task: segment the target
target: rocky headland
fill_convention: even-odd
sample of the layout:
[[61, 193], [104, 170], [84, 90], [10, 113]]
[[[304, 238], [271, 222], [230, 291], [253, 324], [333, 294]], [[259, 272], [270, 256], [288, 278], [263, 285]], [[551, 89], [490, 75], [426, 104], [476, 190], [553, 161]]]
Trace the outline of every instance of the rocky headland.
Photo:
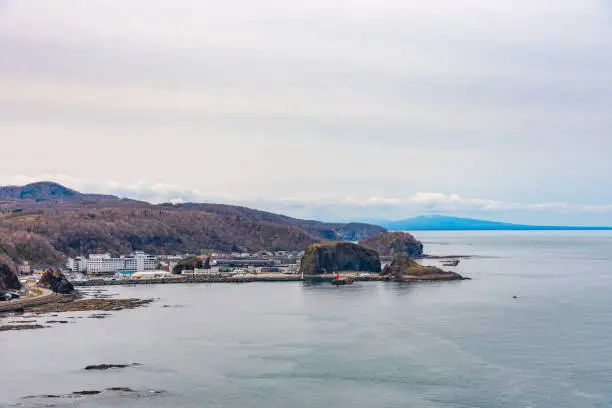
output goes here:
[[[199, 269], [203, 269], [204, 263], [201, 258], [196, 256], [188, 257], [183, 259], [177, 263], [177, 265], [173, 268], [172, 273], [176, 274], [180, 274], [184, 270], [194, 270], [195, 268]], [[210, 268], [210, 261], [207, 260], [209, 265], [208, 268]]]
[[331, 274], [341, 271], [380, 272], [381, 268], [380, 257], [376, 251], [351, 242], [325, 242], [311, 245], [307, 248], [302, 258], [300, 266], [300, 273], [306, 276], [310, 275]]
[[418, 263], [406, 253], [395, 254], [392, 264], [385, 266], [382, 272], [382, 275], [390, 279], [399, 281], [414, 280], [460, 280], [464, 279], [462, 276], [454, 272], [445, 271], [434, 266], [425, 266]]
[[360, 245], [374, 250], [378, 252], [381, 257], [391, 257], [397, 254], [406, 253], [413, 258], [419, 258], [423, 256], [423, 244], [412, 235], [405, 232], [384, 232], [362, 239], [359, 243]]
[[13, 263], [11, 259], [4, 255], [0, 255], [0, 294], [12, 290], [17, 290], [21, 288], [21, 284], [16, 274], [15, 269]]
[[65, 294], [71, 294], [74, 290], [74, 286], [68, 280], [64, 274], [58, 269], [50, 268], [45, 271], [37, 285], [38, 287], [43, 288], [49, 289], [56, 293]]

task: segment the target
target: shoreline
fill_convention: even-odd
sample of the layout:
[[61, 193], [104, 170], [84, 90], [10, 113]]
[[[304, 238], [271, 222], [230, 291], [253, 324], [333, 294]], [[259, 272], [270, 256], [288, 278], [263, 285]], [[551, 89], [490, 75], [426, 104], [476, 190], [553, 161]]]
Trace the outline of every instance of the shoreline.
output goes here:
[[37, 296], [23, 298], [0, 303], [0, 314], [28, 308], [36, 307], [50, 303], [56, 300], [61, 296], [47, 289], [38, 288], [41, 292], [41, 294]]
[[[299, 276], [259, 277], [232, 278], [214, 277], [165, 278], [145, 279], [100, 280], [93, 280], [72, 282], [75, 287], [117, 286], [165, 284], [215, 283], [241, 283], [264, 282], [306, 282], [315, 280], [330, 281], [335, 279], [335, 274], [327, 274], [325, 275], [312, 275], [303, 277]], [[469, 280], [469, 278], [459, 278], [455, 275], [445, 275], [426, 275], [420, 276], [406, 275], [404, 279], [412, 281], [429, 281], [452, 280]], [[349, 277], [354, 281], [367, 282], [377, 281], [376, 282], [392, 281], [391, 277], [376, 274], [368, 275], [360, 275], [350, 274], [340, 272], [341, 275]]]
[[[95, 279], [84, 281], [72, 281], [74, 288], [80, 288], [112, 286], [154, 285], [163, 284], [231, 283], [276, 282], [331, 282], [336, 278], [336, 274], [322, 274], [305, 276], [260, 276], [236, 278], [210, 277], [206, 276], [198, 277], [172, 278], [138, 279], [107, 280]], [[63, 304], [65, 309], [69, 303], [79, 302], [80, 298], [79, 293], [64, 295], [53, 293], [48, 293], [36, 297], [23, 299], [0, 304], [0, 316], [9, 313], [23, 311], [34, 311], [41, 309], [49, 308], [53, 305]], [[390, 276], [382, 276], [374, 273], [370, 274], [361, 274], [353, 272], [339, 272], [343, 277], [348, 278], [355, 282], [395, 282], [399, 281], [410, 282], [432, 282], [466, 280], [471, 279], [454, 274], [439, 274], [418, 276], [414, 275], [406, 275], [401, 279], [395, 279]], [[96, 301], [103, 301], [103, 299], [94, 299]], [[81, 303], [88, 303], [85, 299]], [[104, 308], [96, 310], [107, 310]], [[136, 299], [127, 299], [131, 301]]]

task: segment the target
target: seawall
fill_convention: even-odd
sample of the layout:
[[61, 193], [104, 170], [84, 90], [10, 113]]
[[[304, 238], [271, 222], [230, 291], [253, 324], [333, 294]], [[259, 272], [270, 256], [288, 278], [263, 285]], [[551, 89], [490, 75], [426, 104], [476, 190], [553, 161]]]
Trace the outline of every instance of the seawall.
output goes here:
[[[326, 275], [315, 275], [302, 277], [298, 275], [273, 277], [267, 276], [259, 276], [239, 278], [227, 277], [195, 277], [173, 278], [135, 279], [104, 280], [98, 279], [72, 282], [75, 287], [106, 286], [137, 285], [166, 284], [212, 283], [239, 283], [262, 282], [295, 282], [316, 280], [330, 281], [335, 279], [335, 274], [328, 274]], [[393, 280], [388, 276], [383, 276], [376, 274], [349, 275], [345, 276], [349, 276], [353, 281], [388, 281]], [[429, 275], [418, 277], [406, 277], [410, 281], [426, 281], [468, 279], [466, 278]]]
[[72, 282], [75, 287], [98, 286], [132, 285], [147, 284], [176, 284], [199, 283], [236, 283], [259, 282], [293, 282], [303, 280], [298, 276], [284, 276], [280, 277], [248, 277], [244, 278], [200, 277], [168, 278], [140, 279], [103, 280], [99, 279], [84, 281], [74, 281]]

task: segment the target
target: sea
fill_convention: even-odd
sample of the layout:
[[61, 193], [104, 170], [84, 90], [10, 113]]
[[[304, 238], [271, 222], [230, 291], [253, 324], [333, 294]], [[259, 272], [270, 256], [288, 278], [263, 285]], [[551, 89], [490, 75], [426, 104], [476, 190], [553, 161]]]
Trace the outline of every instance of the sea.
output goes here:
[[[106, 288], [109, 295], [156, 299], [145, 308], [113, 312], [105, 319], [88, 319], [92, 312], [64, 313], [44, 320], [84, 317], [67, 324], [51, 324], [46, 329], [0, 333], [0, 407], [225, 407], [356, 408], [389, 407], [438, 408], [447, 407], [568, 408], [612, 407], [612, 232], [530, 232], [417, 232], [431, 255], [468, 255], [454, 270], [472, 280], [427, 283], [359, 282], [345, 287], [297, 282], [275, 283], [161, 285]], [[103, 371], [85, 371], [84, 366], [103, 363], [139, 363], [139, 366]], [[99, 390], [101, 394], [79, 397], [67, 396], [76, 391]], [[134, 391], [107, 391], [115, 387], [127, 387]], [[61, 398], [25, 397], [53, 394]]]

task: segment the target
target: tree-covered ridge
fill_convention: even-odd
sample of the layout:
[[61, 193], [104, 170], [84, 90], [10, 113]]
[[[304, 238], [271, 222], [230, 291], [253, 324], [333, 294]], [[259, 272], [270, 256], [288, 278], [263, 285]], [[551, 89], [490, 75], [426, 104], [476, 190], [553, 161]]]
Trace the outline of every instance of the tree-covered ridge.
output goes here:
[[[63, 194], [61, 200], [44, 199], [47, 195], [24, 199], [5, 197], [0, 199], [0, 253], [5, 253], [16, 261], [27, 260], [46, 263], [58, 263], [62, 257], [101, 252], [120, 254], [141, 250], [156, 253], [196, 252], [206, 249], [225, 251], [301, 250], [313, 243], [325, 240], [356, 240], [385, 230], [380, 227], [368, 224], [348, 223], [328, 223], [298, 219], [243, 207], [215, 204], [165, 204], [155, 205], [140, 201], [74, 193]], [[64, 199], [70, 194], [79, 196], [78, 200]], [[8, 190], [0, 187], [0, 192]]]

